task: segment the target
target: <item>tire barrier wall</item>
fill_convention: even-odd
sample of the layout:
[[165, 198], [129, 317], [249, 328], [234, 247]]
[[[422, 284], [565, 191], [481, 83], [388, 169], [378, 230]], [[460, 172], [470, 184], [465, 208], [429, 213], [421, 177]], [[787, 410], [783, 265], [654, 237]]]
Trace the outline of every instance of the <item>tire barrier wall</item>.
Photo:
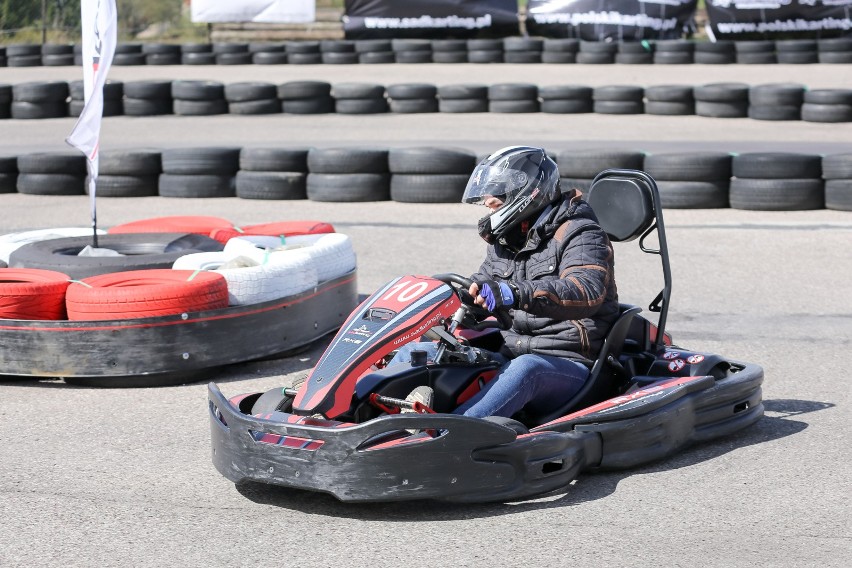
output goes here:
[[[112, 64], [120, 66], [156, 65], [262, 65], [431, 63], [610, 64], [842, 64], [852, 63], [852, 38], [777, 40], [749, 40], [693, 41], [684, 39], [628, 42], [602, 42], [567, 39], [526, 37], [508, 37], [500, 39], [411, 39], [333, 40], [268, 43], [225, 43], [201, 44], [119, 43]], [[0, 67], [61, 66], [82, 65], [80, 45], [55, 45], [14, 44], [0, 47]]]
[[[123, 159], [123, 177], [151, 184], [158, 179], [158, 195], [166, 197], [238, 197], [248, 199], [281, 200], [306, 199], [329, 202], [369, 202], [390, 200], [411, 203], [459, 203], [469, 177], [479, 159], [474, 151], [444, 147], [384, 148], [358, 147], [331, 148], [203, 148], [102, 152], [101, 164], [110, 164]], [[725, 208], [767, 210], [835, 209], [852, 212], [852, 153], [821, 155], [798, 153], [753, 153], [700, 152], [648, 154], [639, 150], [549, 150], [559, 166], [563, 188], [587, 189], [596, 174], [607, 168], [644, 169], [657, 180], [664, 208]], [[84, 194], [85, 189], [78, 172], [85, 164], [81, 154], [45, 153], [0, 159], [0, 176], [6, 176], [5, 192], [51, 195]], [[149, 185], [143, 193], [127, 182], [124, 194], [115, 183], [106, 197], [154, 195]], [[237, 230], [222, 225], [218, 235], [203, 231], [222, 243], [237, 235]], [[158, 175], [151, 164], [161, 162]], [[139, 233], [138, 226], [126, 230]]]
[[[774, 121], [803, 121], [829, 123], [852, 122], [852, 89], [811, 89], [800, 83], [774, 83], [755, 85], [735, 82], [698, 85], [661, 85], [648, 87], [617, 85], [591, 87], [580, 85], [557, 85], [541, 86], [525, 83], [431, 85], [427, 83], [405, 83], [386, 86], [370, 83], [329, 83], [321, 81], [295, 81], [278, 85], [264, 82], [242, 82], [230, 84], [199, 80], [150, 80], [106, 83], [104, 116], [145, 116], [168, 115], [200, 116], [219, 115], [311, 114], [452, 113], [490, 112], [497, 113], [538, 113], [570, 114], [577, 113], [680, 115], [695, 115], [714, 118], [746, 118]], [[83, 106], [82, 81], [53, 81], [0, 85], [0, 118], [33, 119], [79, 116]], [[150, 190], [150, 185], [140, 180], [111, 179], [117, 186], [132, 185], [140, 194]], [[285, 190], [286, 182], [283, 178], [277, 191], [299, 193], [298, 185]], [[119, 162], [109, 175], [124, 176]], [[211, 191], [226, 192], [221, 186]], [[167, 174], [196, 175], [191, 172]]]

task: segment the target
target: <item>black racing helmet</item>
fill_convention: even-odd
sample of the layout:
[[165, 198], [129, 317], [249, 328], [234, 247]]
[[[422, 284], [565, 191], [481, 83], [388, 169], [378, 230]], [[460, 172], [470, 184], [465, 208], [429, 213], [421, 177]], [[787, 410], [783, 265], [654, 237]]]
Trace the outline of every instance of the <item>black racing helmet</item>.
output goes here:
[[490, 223], [490, 234], [497, 238], [504, 237], [508, 231], [522, 222], [536, 216], [546, 207], [557, 200], [560, 196], [558, 167], [542, 148], [523, 146], [513, 146], [496, 151], [478, 164], [469, 180], [462, 198], [462, 203], [483, 204], [490, 195], [502, 199], [504, 203], [500, 208], [488, 216]]

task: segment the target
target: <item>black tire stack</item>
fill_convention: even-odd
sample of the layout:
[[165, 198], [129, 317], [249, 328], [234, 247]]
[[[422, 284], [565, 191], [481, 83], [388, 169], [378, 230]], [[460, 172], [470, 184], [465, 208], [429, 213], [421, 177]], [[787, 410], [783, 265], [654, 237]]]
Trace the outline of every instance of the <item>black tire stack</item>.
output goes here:
[[248, 199], [275, 200], [307, 199], [306, 182], [308, 169], [307, 162], [308, 148], [258, 148], [244, 147], [240, 154], [239, 165], [240, 169], [236, 175], [236, 195], [241, 198]]
[[308, 155], [307, 197], [313, 201], [332, 202], [357, 202], [384, 201], [390, 199], [390, 176], [388, 164], [388, 150], [381, 148], [311, 148]]
[[739, 118], [748, 116], [749, 96], [749, 85], [742, 83], [714, 83], [694, 87], [695, 115], [717, 118]]
[[443, 39], [432, 41], [432, 59], [434, 63], [449, 64], [468, 62], [467, 45], [466, 40], [460, 39]]
[[432, 48], [430, 40], [408, 39], [392, 39], [391, 46], [397, 63], [411, 64], [432, 63]]
[[593, 90], [591, 87], [579, 85], [552, 85], [539, 87], [539, 96], [541, 100], [540, 108], [541, 112], [550, 113], [568, 114], [579, 113], [589, 113], [593, 112]]
[[607, 42], [589, 41], [581, 40], [579, 44], [579, 51], [576, 58], [576, 62], [580, 64], [613, 64], [615, 61], [615, 56], [618, 51], [619, 44], [615, 42]]
[[775, 44], [777, 60], [778, 64], [812, 64], [819, 63], [817, 44], [817, 40], [803, 39], [797, 40], [776, 40]]
[[71, 66], [75, 65], [74, 44], [43, 44], [41, 48], [42, 66]]
[[431, 113], [438, 112], [437, 88], [435, 85], [423, 83], [409, 83], [390, 85], [386, 88], [387, 93], [389, 108], [392, 113]]
[[322, 81], [294, 81], [277, 85], [277, 95], [281, 103], [281, 112], [291, 114], [323, 114], [335, 112], [335, 102], [331, 94], [332, 87], [330, 83]]
[[535, 113], [540, 111], [538, 96], [538, 86], [533, 84], [523, 83], [501, 83], [491, 85], [488, 89], [488, 111], [496, 113]]
[[772, 40], [743, 40], [734, 42], [737, 64], [773, 64], [777, 63], [777, 57], [775, 51], [775, 42]]
[[123, 113], [128, 116], [141, 116], [164, 115], [173, 113], [172, 82], [161, 80], [141, 80], [124, 82]]
[[547, 38], [543, 40], [542, 51], [542, 63], [559, 64], [572, 64], [576, 63], [576, 58], [579, 47], [579, 40], [572, 38]]
[[236, 193], [235, 188], [235, 178], [239, 165], [241, 147], [204, 147], [202, 148], [185, 148], [167, 149], [162, 151], [162, 173], [159, 180], [159, 195], [166, 197], [197, 198], [234, 197]]
[[277, 85], [267, 82], [240, 82], [224, 85], [224, 96], [227, 103], [229, 113], [241, 115], [257, 115], [281, 113], [281, 103], [277, 97]]
[[774, 83], [752, 86], [749, 90], [749, 103], [748, 116], [753, 119], [760, 120], [800, 120], [802, 104], [806, 86], [796, 83]]
[[104, 151], [99, 154], [99, 174], [95, 184], [98, 197], [136, 197], [157, 196], [159, 192], [159, 176], [162, 170], [160, 150], [142, 150], [128, 151]]
[[19, 172], [17, 179], [17, 189], [18, 193], [33, 195], [84, 195], [87, 172], [86, 160], [83, 154], [76, 152], [53, 152], [22, 155], [17, 158], [17, 168]]
[[852, 211], [852, 153], [828, 155], [823, 157], [822, 164], [823, 176], [825, 180], [825, 205], [827, 209], [846, 211]]
[[112, 65], [121, 66], [132, 66], [145, 65], [145, 54], [142, 53], [142, 44], [123, 43], [119, 43], [116, 47], [115, 53], [113, 58]]
[[727, 208], [729, 204], [729, 189], [731, 173], [732, 156], [728, 153], [716, 152], [692, 153], [669, 153], [649, 154], [644, 157], [643, 169], [654, 178], [657, 183], [660, 194], [662, 206], [666, 208]]
[[481, 84], [450, 84], [437, 87], [439, 111], [443, 113], [469, 113], [488, 112], [489, 108], [489, 103], [488, 98], [489, 90], [488, 86]]
[[502, 63], [504, 59], [503, 44], [501, 40], [497, 39], [467, 39], [468, 62], [473, 63], [484, 64], [493, 63]]
[[633, 86], [610, 85], [606, 86], [595, 87], [593, 93], [593, 99], [594, 103], [593, 108], [595, 113], [604, 114], [640, 114], [644, 113], [644, 91], [643, 87]]
[[216, 64], [216, 56], [212, 51], [212, 45], [199, 43], [186, 43], [181, 45], [181, 62], [185, 65], [212, 65]]
[[476, 155], [466, 150], [447, 148], [418, 147], [420, 148], [398, 148], [390, 150], [388, 156], [389, 169], [392, 174], [390, 184], [390, 198], [395, 201], [411, 203], [449, 203], [460, 202], [468, 180], [476, 164]]
[[734, 42], [730, 40], [722, 40], [714, 42], [707, 41], [705, 42], [696, 42], [694, 56], [694, 63], [699, 64], [731, 64], [736, 63], [736, 54]]
[[12, 89], [12, 85], [6, 84], [0, 84], [0, 119], [11, 118]]
[[734, 156], [732, 162], [732, 176], [729, 195], [731, 207], [736, 209], [784, 211], [819, 209], [824, 208], [824, 183], [822, 177], [822, 157], [817, 155], [778, 152], [780, 153], [745, 153]]
[[801, 111], [802, 120], [810, 122], [852, 122], [852, 89], [818, 89], [805, 91]]
[[142, 52], [145, 56], [145, 65], [179, 65], [181, 62], [181, 46], [176, 44], [152, 43], [146, 43], [142, 45]]
[[335, 112], [339, 114], [375, 114], [389, 112], [388, 104], [385, 94], [386, 88], [380, 84], [357, 82], [335, 84], [332, 89], [332, 96], [335, 101]]
[[286, 64], [288, 61], [287, 55], [284, 50], [285, 48], [283, 43], [267, 43], [262, 42], [258, 43], [249, 43], [249, 50], [252, 55], [252, 64], [261, 65], [271, 65]]
[[519, 37], [507, 37], [503, 39], [504, 63], [510, 63], [529, 64], [542, 62], [543, 40], [539, 38]]
[[13, 156], [0, 156], [0, 193], [13, 193], [17, 192], [17, 180], [18, 176], [17, 157]]
[[185, 116], [205, 116], [227, 114], [229, 110], [225, 95], [225, 85], [217, 81], [193, 80], [177, 80], [172, 82], [172, 93], [174, 114]]
[[6, 46], [6, 65], [9, 67], [30, 67], [42, 65], [41, 46], [36, 44], [11, 44]]
[[818, 61], [822, 64], [847, 64], [852, 63], [852, 38], [847, 37], [845, 38], [821, 39], [817, 41], [818, 53]]
[[355, 49], [354, 42], [347, 40], [320, 40], [320, 50], [322, 63], [327, 64], [356, 64], [360, 61]]
[[604, 170], [613, 168], [642, 170], [643, 165], [644, 153], [638, 151], [624, 150], [594, 149], [583, 149], [581, 150], [565, 150], [554, 153], [554, 157], [558, 165], [562, 190], [564, 192], [574, 188], [584, 191], [588, 190], [595, 176]]
[[620, 64], [654, 64], [654, 44], [647, 41], [641, 41], [639, 42], [620, 42], [618, 45], [618, 50], [614, 57], [614, 62]]
[[684, 85], [658, 85], [646, 87], [644, 91], [645, 98], [644, 113], [654, 115], [691, 115], [695, 114], [695, 107], [694, 90], [692, 86]]
[[390, 40], [380, 39], [355, 40], [355, 50], [358, 55], [358, 62], [361, 64], [384, 64], [395, 63], [395, 59]]
[[318, 64], [322, 63], [322, 55], [320, 52], [319, 42], [315, 41], [300, 41], [302, 42], [293, 41], [285, 44], [285, 52], [287, 56], [288, 64], [296, 65], [305, 64]]
[[253, 55], [249, 52], [247, 43], [235, 42], [214, 42], [212, 46], [212, 51], [215, 56], [217, 65], [244, 65], [251, 64]]
[[27, 82], [13, 85], [12, 90], [11, 117], [15, 119], [38, 119], [64, 117], [68, 114], [67, 100], [69, 95], [68, 83], [63, 81], [49, 81], [47, 82]]
[[[103, 109], [102, 116], [119, 116], [123, 114], [123, 83], [120, 81], [115, 81], [107, 80], [103, 89]], [[85, 105], [84, 94], [84, 82], [80, 80], [69, 82], [69, 91], [70, 99], [68, 103], [67, 116], [79, 117]]]
[[688, 40], [660, 40], [655, 42], [653, 60], [653, 64], [692, 64], [694, 61], [695, 42]]

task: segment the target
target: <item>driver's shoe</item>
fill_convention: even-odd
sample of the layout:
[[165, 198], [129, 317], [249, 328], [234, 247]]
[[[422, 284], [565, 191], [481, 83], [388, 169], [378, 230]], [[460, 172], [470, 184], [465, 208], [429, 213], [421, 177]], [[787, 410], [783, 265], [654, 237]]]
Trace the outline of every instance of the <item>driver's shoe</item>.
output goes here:
[[[434, 392], [432, 388], [427, 386], [419, 386], [412, 391], [405, 399], [407, 402], [414, 403], [419, 403], [424, 406], [431, 409], [433, 404]], [[414, 409], [402, 408], [401, 413], [413, 413], [418, 411]]]

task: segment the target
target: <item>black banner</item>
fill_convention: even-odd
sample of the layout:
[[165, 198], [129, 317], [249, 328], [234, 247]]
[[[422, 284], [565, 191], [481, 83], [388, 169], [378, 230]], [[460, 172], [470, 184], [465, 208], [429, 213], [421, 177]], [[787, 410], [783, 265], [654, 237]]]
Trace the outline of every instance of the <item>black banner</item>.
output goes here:
[[706, 0], [709, 23], [713, 34], [717, 39], [758, 37], [771, 38], [829, 38], [852, 34], [852, 0]]
[[345, 0], [344, 30], [346, 38], [355, 39], [380, 38], [457, 38], [513, 36], [520, 34], [517, 12], [517, 0]]
[[529, 0], [527, 11], [526, 27], [529, 34], [549, 37], [576, 38], [591, 41], [611, 40], [616, 41], [627, 41], [647, 39], [677, 39], [683, 37], [684, 31], [692, 25], [697, 0]]

